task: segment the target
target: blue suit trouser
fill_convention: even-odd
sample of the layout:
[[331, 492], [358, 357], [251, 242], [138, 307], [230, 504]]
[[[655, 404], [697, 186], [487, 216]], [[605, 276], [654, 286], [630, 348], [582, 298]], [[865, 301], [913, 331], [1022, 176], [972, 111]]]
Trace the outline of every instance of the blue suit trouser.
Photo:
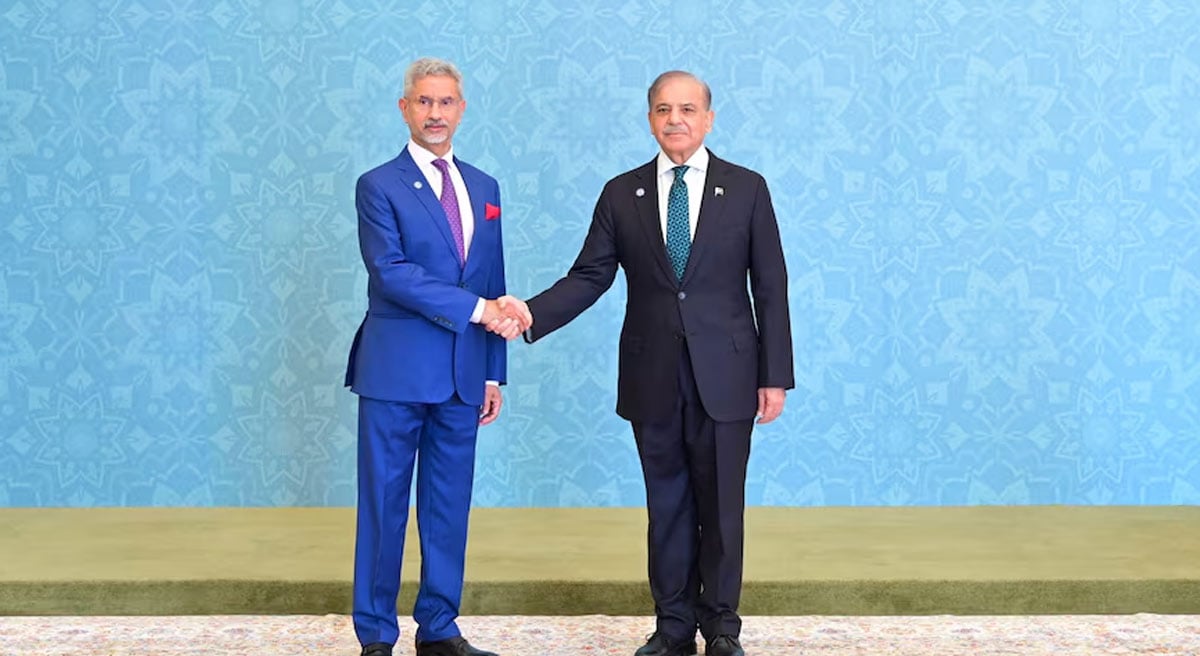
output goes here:
[[462, 592], [479, 408], [464, 404], [456, 397], [438, 404], [392, 402], [359, 397], [358, 474], [358, 506], [353, 595], [353, 620], [357, 637], [363, 645], [379, 642], [393, 644], [398, 640], [397, 603], [412, 480], [416, 465], [416, 506], [421, 556], [420, 584], [412, 615], [418, 626], [416, 638], [421, 641], [437, 641], [461, 635], [456, 623]]

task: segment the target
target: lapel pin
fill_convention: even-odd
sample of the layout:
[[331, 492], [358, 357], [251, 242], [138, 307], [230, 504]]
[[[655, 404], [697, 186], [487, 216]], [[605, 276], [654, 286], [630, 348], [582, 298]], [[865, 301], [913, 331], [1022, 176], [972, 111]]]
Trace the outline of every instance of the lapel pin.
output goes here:
[[719, 197], [724, 195], [724, 188], [719, 186], [714, 188], [714, 196], [715, 196]]
[[635, 195], [638, 197], [642, 197], [646, 194], [644, 189], [639, 187], [635, 191]]
[[423, 187], [422, 183], [419, 181], [415, 181], [414, 184], [414, 188], [419, 189]]

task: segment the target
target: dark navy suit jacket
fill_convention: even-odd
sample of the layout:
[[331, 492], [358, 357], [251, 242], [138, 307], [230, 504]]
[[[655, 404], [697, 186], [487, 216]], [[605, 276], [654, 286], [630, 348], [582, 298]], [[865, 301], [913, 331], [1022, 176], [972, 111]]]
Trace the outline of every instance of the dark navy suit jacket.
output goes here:
[[659, 217], [655, 160], [608, 181], [599, 197], [583, 247], [567, 275], [528, 302], [535, 321], [526, 338], [531, 342], [562, 327], [591, 305], [612, 285], [618, 266], [623, 267], [628, 287], [626, 313], [620, 338], [617, 413], [634, 422], [658, 420], [674, 409], [678, 385], [679, 358], [688, 351], [704, 409], [716, 421], [736, 421], [755, 417], [758, 387], [794, 387], [786, 270], [778, 228], [765, 180], [757, 173], [711, 155], [694, 239], [683, 279], [678, 281], [668, 260]]

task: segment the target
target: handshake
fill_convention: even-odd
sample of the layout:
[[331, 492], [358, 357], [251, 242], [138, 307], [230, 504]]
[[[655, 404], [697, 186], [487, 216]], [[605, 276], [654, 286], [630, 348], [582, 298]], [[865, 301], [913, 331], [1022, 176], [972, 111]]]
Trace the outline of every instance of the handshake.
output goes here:
[[533, 317], [525, 302], [512, 296], [506, 295], [493, 300], [485, 300], [485, 308], [480, 322], [488, 331], [500, 336], [506, 340], [512, 340], [532, 326], [533, 322]]

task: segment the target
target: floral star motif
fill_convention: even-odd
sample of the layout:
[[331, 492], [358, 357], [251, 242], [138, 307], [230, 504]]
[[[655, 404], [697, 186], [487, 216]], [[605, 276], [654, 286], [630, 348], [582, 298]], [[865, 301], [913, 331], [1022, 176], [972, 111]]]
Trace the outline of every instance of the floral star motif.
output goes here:
[[1056, 300], [1033, 297], [1025, 271], [1017, 270], [1001, 280], [995, 280], [982, 271], [974, 270], [969, 275], [966, 292], [962, 297], [943, 300], [938, 305], [939, 312], [950, 329], [941, 347], [941, 356], [949, 361], [962, 363], [966, 367], [970, 389], [977, 392], [997, 378], [1014, 390], [1026, 390], [1031, 369], [1038, 363], [1053, 361], [1058, 351], [1045, 330], [1060, 306]]

